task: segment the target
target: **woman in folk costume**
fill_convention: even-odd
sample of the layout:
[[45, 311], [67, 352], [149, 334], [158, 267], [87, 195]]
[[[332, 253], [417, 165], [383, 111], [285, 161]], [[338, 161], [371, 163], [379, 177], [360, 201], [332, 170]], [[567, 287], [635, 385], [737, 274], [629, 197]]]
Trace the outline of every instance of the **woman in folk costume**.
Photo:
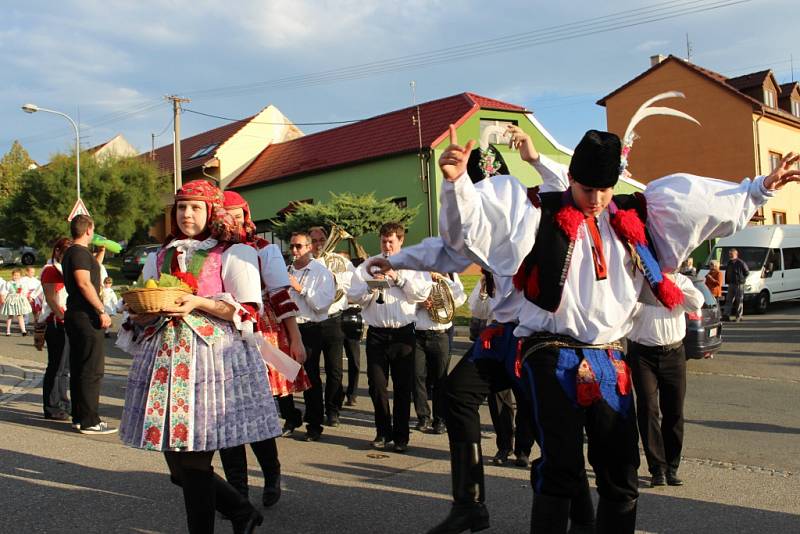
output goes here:
[[17, 318], [20, 330], [22, 335], [26, 337], [27, 333], [25, 326], [24, 316], [32, 312], [32, 308], [28, 299], [28, 288], [22, 279], [22, 272], [18, 269], [13, 269], [11, 280], [7, 282], [4, 291], [5, 298], [0, 312], [7, 317], [6, 322], [6, 336], [10, 336], [11, 323], [13, 316]]
[[[263, 311], [258, 317], [258, 332], [270, 343], [302, 364], [305, 359], [305, 351], [295, 319], [297, 309], [288, 292], [289, 280], [280, 248], [255, 235], [255, 225], [252, 221], [249, 206], [242, 196], [232, 191], [224, 191], [224, 207], [236, 223], [241, 235], [239, 241], [255, 248], [258, 255], [263, 301]], [[262, 503], [266, 508], [275, 504], [281, 497], [280, 466], [275, 438], [250, 444], [262, 469], [265, 481]], [[220, 455], [227, 480], [245, 496], [249, 494], [245, 446], [222, 449]], [[281, 405], [282, 399], [290, 399], [293, 392], [301, 392], [310, 387], [310, 382], [302, 367], [294, 381], [290, 381], [267, 363], [271, 391]], [[286, 411], [295, 411], [293, 401]], [[284, 400], [282, 411], [286, 405]]]
[[157, 279], [164, 273], [176, 276], [195, 288], [195, 293], [178, 298], [178, 312], [167, 316], [132, 317], [136, 325], [122, 330], [116, 344], [133, 355], [120, 430], [121, 439], [130, 446], [164, 452], [173, 483], [182, 485], [190, 534], [214, 532], [215, 509], [231, 520], [236, 533], [252, 532], [263, 520], [261, 514], [232, 486], [212, 471], [211, 462], [215, 450], [268, 439], [280, 434], [279, 421], [267, 378], [266, 367], [253, 338], [253, 326], [261, 306], [261, 290], [257, 256], [254, 248], [243, 244], [232, 244], [234, 225], [224, 210], [221, 191], [204, 180], [186, 183], [176, 194], [171, 216], [174, 233], [158, 252], [150, 255], [143, 270], [144, 280]]

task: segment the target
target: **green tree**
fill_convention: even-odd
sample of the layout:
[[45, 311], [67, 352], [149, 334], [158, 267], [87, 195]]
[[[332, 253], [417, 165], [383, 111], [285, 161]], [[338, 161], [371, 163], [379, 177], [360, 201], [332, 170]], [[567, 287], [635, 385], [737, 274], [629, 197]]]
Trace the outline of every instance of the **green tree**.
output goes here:
[[35, 162], [30, 157], [28, 153], [25, 149], [16, 139], [7, 153], [0, 160], [0, 209], [17, 190], [21, 176], [28, 171]]
[[356, 238], [371, 233], [376, 233], [384, 222], [398, 222], [408, 226], [418, 214], [420, 207], [402, 208], [389, 199], [377, 199], [373, 193], [362, 195], [355, 195], [347, 192], [339, 194], [331, 192], [331, 200], [325, 203], [311, 204], [298, 204], [295, 211], [286, 216], [285, 221], [274, 221], [274, 232], [282, 239], [287, 240], [294, 231], [304, 231], [313, 226], [322, 226], [329, 230], [332, 224], [337, 224]]
[[[162, 197], [169, 184], [160, 179], [156, 166], [148, 160], [140, 158], [109, 158], [99, 161], [92, 157], [83, 157], [81, 161], [81, 197], [94, 220], [98, 233], [116, 241], [129, 240], [139, 230], [149, 227], [163, 210]], [[2, 214], [1, 221], [8, 236], [46, 251], [53, 239], [69, 234], [69, 224], [66, 219], [76, 200], [75, 157], [58, 154], [46, 165], [23, 174], [17, 191], [9, 200]]]

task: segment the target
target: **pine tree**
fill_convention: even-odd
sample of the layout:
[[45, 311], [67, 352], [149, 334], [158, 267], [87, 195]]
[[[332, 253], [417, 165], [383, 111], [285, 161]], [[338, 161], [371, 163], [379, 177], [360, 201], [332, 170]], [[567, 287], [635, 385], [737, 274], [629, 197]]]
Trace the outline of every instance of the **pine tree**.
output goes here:
[[389, 199], [377, 199], [373, 193], [358, 195], [346, 192], [339, 194], [331, 192], [331, 200], [325, 203], [311, 204], [302, 203], [296, 205], [296, 209], [287, 216], [284, 221], [274, 221], [274, 233], [283, 240], [288, 240], [293, 232], [305, 231], [314, 226], [321, 226], [329, 230], [332, 224], [339, 226], [356, 238], [371, 233], [377, 233], [382, 224], [389, 221], [402, 223], [407, 227], [419, 213], [419, 207], [409, 208], [401, 208]]

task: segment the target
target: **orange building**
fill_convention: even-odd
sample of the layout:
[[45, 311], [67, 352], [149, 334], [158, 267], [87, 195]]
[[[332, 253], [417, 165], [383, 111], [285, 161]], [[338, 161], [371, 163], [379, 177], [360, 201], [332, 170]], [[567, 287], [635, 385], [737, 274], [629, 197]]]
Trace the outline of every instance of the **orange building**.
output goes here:
[[[637, 128], [640, 139], [636, 140], [629, 161], [629, 170], [638, 181], [645, 183], [662, 176], [676, 172], [684, 172], [734, 181], [769, 173], [785, 154], [792, 151], [800, 153], [800, 88], [796, 82], [780, 85], [770, 70], [729, 78], [674, 56], [653, 56], [649, 69], [599, 100], [598, 104], [606, 107], [607, 129], [621, 136], [635, 110], [647, 99], [659, 93], [674, 90], [684, 93], [687, 98], [666, 100], [659, 103], [690, 114], [700, 122], [701, 126], [670, 117], [655, 117], [641, 123]], [[753, 219], [754, 224], [800, 224], [800, 185], [790, 185], [775, 196]]]

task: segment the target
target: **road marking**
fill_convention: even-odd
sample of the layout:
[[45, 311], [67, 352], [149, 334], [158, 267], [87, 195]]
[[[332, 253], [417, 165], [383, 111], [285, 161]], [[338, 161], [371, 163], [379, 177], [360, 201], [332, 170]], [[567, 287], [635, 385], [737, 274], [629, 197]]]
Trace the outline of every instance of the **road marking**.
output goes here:
[[737, 378], [762, 381], [786, 383], [800, 384], [800, 380], [796, 379], [786, 378], [762, 377], [744, 374], [724, 373], [693, 371], [687, 371], [687, 374], [705, 376], [707, 376]]

